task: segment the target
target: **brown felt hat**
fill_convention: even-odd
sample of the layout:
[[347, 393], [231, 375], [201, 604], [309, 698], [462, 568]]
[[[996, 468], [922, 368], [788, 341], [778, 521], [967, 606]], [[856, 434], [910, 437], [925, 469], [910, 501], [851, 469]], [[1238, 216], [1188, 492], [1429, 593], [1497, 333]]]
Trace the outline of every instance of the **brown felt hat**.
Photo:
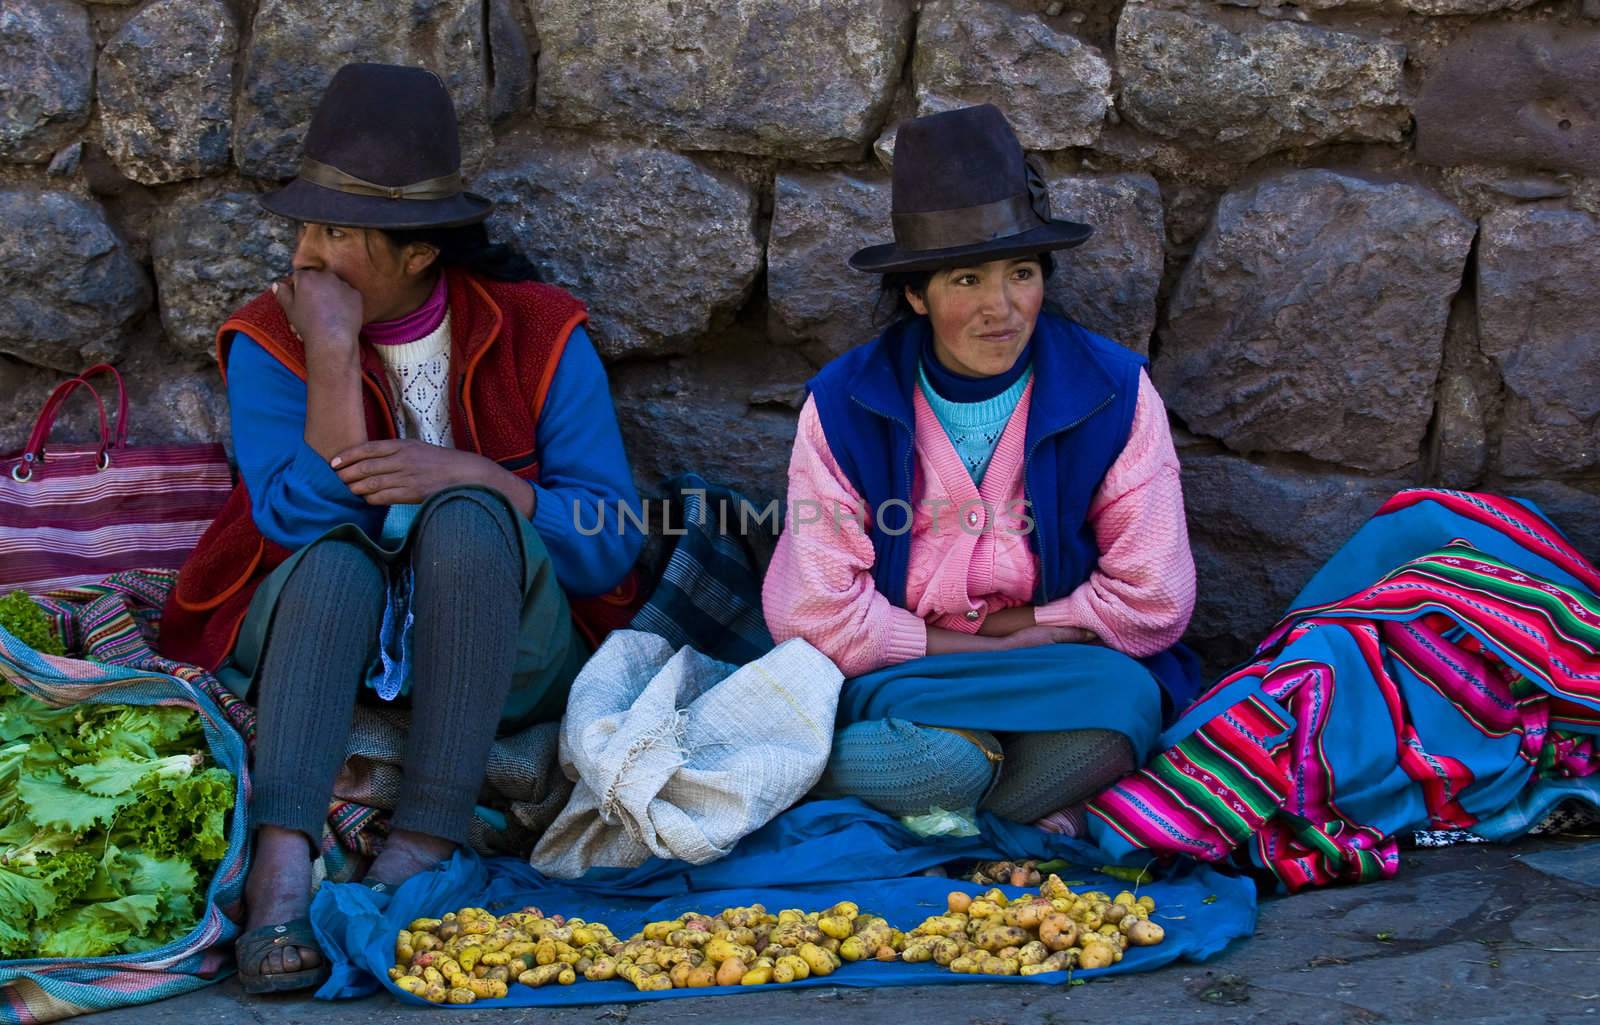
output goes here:
[[419, 68], [355, 62], [339, 68], [323, 95], [306, 134], [301, 173], [285, 187], [262, 197], [261, 205], [271, 212], [298, 221], [362, 227], [400, 229], [454, 226], [480, 222], [494, 209], [491, 200], [466, 191], [460, 176], [460, 150], [457, 117], [447, 89], [435, 73]]
[[916, 118], [901, 123], [896, 136], [892, 177], [892, 220], [895, 242], [865, 247], [849, 257], [849, 265], [857, 270], [876, 273], [932, 269], [953, 264], [993, 260], [1073, 247], [1081, 244], [1093, 233], [1089, 225], [1051, 218], [1047, 188], [999, 108], [986, 104]]

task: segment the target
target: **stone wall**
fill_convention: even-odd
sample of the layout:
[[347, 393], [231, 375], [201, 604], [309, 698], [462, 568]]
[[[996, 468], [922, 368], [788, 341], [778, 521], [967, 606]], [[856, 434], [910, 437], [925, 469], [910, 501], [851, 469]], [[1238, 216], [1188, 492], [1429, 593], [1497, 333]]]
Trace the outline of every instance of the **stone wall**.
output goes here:
[[288, 266], [290, 229], [257, 213], [252, 197], [295, 171], [299, 138], [330, 72], [352, 58], [426, 64], [452, 86], [475, 187], [505, 204], [495, 230], [524, 247], [550, 278], [588, 299], [641, 485], [689, 467], [763, 497], [779, 495], [803, 381], [828, 358], [871, 336], [874, 284], [843, 266], [854, 247], [886, 238], [892, 124], [902, 117], [986, 100], [999, 104], [1046, 167], [1055, 209], [1097, 225], [1094, 240], [1064, 257], [1050, 295], [1083, 323], [1149, 355], [1179, 436], [1202, 595], [1191, 636], [1215, 666], [1242, 653], [1314, 568], [1395, 488], [1422, 482], [1535, 497], [1592, 556], [1600, 549], [1600, 0], [924, 0], [148, 0], [0, 0], [0, 447], [17, 448], [44, 393], [65, 372], [108, 358], [132, 372], [135, 440], [226, 438], [226, 404], [207, 352], [221, 316]]

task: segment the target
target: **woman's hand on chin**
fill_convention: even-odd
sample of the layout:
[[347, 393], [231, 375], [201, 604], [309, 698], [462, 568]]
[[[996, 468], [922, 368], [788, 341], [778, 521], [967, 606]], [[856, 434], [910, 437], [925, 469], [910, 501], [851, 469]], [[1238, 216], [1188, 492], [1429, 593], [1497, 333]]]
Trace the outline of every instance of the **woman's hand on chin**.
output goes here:
[[329, 464], [353, 493], [372, 505], [417, 504], [448, 488], [466, 485], [484, 486], [504, 494], [524, 516], [531, 516], [535, 497], [531, 486], [492, 461], [475, 453], [429, 444], [413, 439], [395, 439], [364, 442], [337, 453]]
[[308, 354], [329, 350], [354, 353], [362, 324], [363, 302], [361, 294], [332, 272], [303, 269], [293, 272], [288, 278], [272, 283], [272, 292], [296, 333], [307, 346]]

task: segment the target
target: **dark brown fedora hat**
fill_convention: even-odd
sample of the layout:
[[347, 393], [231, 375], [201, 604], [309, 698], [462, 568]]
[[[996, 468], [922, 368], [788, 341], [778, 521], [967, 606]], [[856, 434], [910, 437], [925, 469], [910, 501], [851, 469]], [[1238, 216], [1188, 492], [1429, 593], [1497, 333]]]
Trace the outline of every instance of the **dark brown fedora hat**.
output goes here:
[[892, 219], [895, 242], [862, 248], [849, 258], [851, 268], [868, 272], [928, 270], [963, 262], [993, 260], [1079, 246], [1093, 233], [1090, 225], [1050, 218], [1048, 193], [1039, 172], [1028, 160], [1002, 112], [987, 103], [903, 121], [896, 135], [892, 180]]
[[460, 176], [460, 152], [457, 119], [448, 91], [437, 75], [426, 69], [356, 62], [340, 68], [325, 91], [307, 131], [301, 172], [289, 185], [260, 199], [268, 211], [298, 221], [365, 227], [401, 229], [464, 225], [484, 220], [494, 207], [490, 200], [466, 191]]

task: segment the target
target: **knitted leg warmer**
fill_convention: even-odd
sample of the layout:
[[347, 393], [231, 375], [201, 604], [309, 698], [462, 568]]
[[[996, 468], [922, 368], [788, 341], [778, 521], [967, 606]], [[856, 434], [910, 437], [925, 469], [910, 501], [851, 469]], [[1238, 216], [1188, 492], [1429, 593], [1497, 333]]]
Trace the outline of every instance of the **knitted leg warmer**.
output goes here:
[[837, 732], [827, 768], [819, 786], [824, 792], [858, 798], [896, 817], [924, 814], [935, 808], [954, 810], [975, 807], [995, 779], [991, 753], [997, 755], [1000, 749], [993, 735], [978, 730], [965, 734], [894, 719], [853, 723]]
[[1094, 729], [1052, 732], [1007, 734], [1002, 743], [1005, 757], [999, 782], [982, 806], [1002, 818], [1030, 823], [1061, 809], [1089, 799], [1137, 768], [1130, 743], [1124, 734], [1112, 730]]
[[315, 846], [319, 843], [332, 794], [333, 781], [345, 755], [354, 703], [377, 636], [386, 598], [386, 579], [382, 568], [359, 547], [339, 540], [317, 542], [301, 556], [278, 600], [257, 683], [257, 739], [253, 759], [251, 814], [253, 821], [301, 831]]
[[403, 754], [403, 776], [393, 826], [465, 844], [489, 754], [511, 684], [517, 650], [521, 595], [518, 567], [519, 533], [504, 507], [481, 496], [465, 493], [444, 498], [429, 507], [414, 530], [412, 564], [415, 577], [414, 669], [412, 676], [412, 723]]

